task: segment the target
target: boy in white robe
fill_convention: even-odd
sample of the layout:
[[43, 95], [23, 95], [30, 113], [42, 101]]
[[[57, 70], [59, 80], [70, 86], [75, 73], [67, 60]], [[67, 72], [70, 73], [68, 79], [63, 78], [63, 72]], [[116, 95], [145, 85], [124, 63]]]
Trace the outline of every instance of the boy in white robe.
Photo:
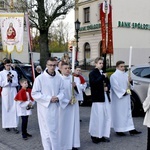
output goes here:
[[43, 73], [36, 77], [35, 81], [34, 82], [31, 94], [33, 98], [37, 103], [37, 107], [38, 119], [40, 130], [42, 141], [43, 146], [44, 150], [60, 150], [60, 146], [58, 133], [59, 109], [59, 105], [62, 100], [63, 100], [64, 94], [64, 90], [63, 81], [60, 75], [55, 72], [56, 62], [55, 63], [55, 58], [49, 58], [49, 60], [47, 60], [46, 68]]
[[[71, 104], [72, 99], [72, 88], [76, 87], [77, 90], [79, 90], [79, 86], [78, 82], [79, 78], [75, 77], [74, 76], [74, 81], [72, 84], [72, 75], [70, 75], [70, 68], [68, 64], [66, 63], [62, 63], [62, 78], [64, 82], [64, 88], [65, 86], [64, 95], [64, 100], [61, 105], [60, 109], [60, 113], [59, 130], [60, 130], [59, 133], [60, 138], [61, 148], [60, 150], [78, 150], [78, 149], [80, 146], [80, 134], [79, 115], [79, 108], [78, 101], [76, 98], [76, 102], [73, 104]], [[77, 94], [78, 95], [75, 90], [75, 98]], [[77, 85], [76, 83], [77, 81]]]
[[109, 81], [106, 73], [102, 73], [103, 63], [103, 59], [99, 57], [98, 56], [95, 60], [95, 69], [89, 73], [89, 81], [91, 89], [92, 104], [90, 120], [89, 128], [89, 132], [93, 143], [105, 142], [109, 142], [111, 124], [110, 105], [109, 89], [110, 87]]
[[28, 120], [29, 115], [33, 114], [32, 113], [32, 110], [30, 109], [33, 109], [34, 101], [32, 97], [31, 96], [31, 89], [28, 88], [28, 84], [27, 79], [23, 78], [20, 79], [20, 84], [22, 88], [20, 90], [15, 97], [14, 100], [17, 101], [17, 115], [20, 116], [21, 116], [22, 120], [22, 127], [21, 125], [22, 133], [22, 137], [25, 141], [26, 139], [27, 141], [28, 137], [32, 137], [32, 135], [27, 132]]
[[132, 116], [131, 110], [131, 106], [130, 93], [127, 92], [128, 86], [131, 80], [128, 76], [125, 71], [125, 62], [123, 61], [118, 61], [116, 64], [116, 71], [112, 74], [110, 78], [111, 88], [111, 96], [112, 102], [111, 106], [112, 110], [112, 127], [115, 131], [117, 135], [121, 136], [125, 136], [125, 132], [130, 131], [128, 132], [132, 135], [138, 134], [142, 133], [136, 130], [135, 129]]
[[4, 70], [0, 72], [0, 87], [2, 87], [2, 93], [1, 91], [2, 101], [2, 128], [5, 128], [6, 131], [10, 131], [10, 128], [13, 128], [15, 132], [15, 133], [19, 133], [19, 131], [17, 129], [19, 121], [19, 117], [17, 115], [16, 101], [14, 101], [14, 97], [16, 96], [17, 92], [16, 88], [18, 85], [18, 77], [17, 72], [11, 69], [11, 61], [9, 59], [5, 59], [4, 62]]
[[80, 80], [79, 84], [80, 88], [79, 86], [80, 90], [80, 91], [78, 95], [77, 96], [78, 102], [79, 100], [79, 106], [82, 102], [83, 104], [83, 93], [85, 90], [87, 86], [87, 82], [86, 84], [85, 80], [81, 74], [81, 70], [80, 66], [76, 66], [75, 69], [75, 71], [74, 76], [79, 78], [80, 79], [79, 82]]

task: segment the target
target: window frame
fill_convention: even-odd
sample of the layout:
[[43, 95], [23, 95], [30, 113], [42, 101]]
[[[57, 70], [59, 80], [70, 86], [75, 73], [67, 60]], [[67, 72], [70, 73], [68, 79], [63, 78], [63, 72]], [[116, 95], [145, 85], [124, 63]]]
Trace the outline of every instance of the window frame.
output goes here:
[[90, 7], [85, 7], [84, 10], [84, 23], [89, 23], [90, 21]]

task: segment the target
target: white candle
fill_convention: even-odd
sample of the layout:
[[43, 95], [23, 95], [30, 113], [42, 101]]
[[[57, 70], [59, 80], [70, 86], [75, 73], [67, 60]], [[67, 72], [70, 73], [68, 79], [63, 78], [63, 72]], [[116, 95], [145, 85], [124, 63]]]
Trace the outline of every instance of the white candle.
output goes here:
[[131, 68], [131, 64], [132, 54], [132, 46], [130, 46], [130, 50], [129, 57], [129, 68]]
[[75, 65], [75, 46], [73, 46], [72, 53], [72, 73], [74, 73]]

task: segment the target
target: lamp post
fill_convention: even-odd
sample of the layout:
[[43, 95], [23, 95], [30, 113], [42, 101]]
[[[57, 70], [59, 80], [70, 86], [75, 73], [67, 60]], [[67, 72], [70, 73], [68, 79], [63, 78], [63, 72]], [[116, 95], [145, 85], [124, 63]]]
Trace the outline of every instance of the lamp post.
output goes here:
[[77, 43], [76, 48], [76, 58], [75, 58], [78, 63], [78, 44], [79, 40], [78, 42], [79, 37], [78, 34], [80, 27], [80, 23], [82, 22], [79, 22], [78, 18], [75, 22], [75, 26], [76, 36], [75, 34], [76, 41], [76, 45]]

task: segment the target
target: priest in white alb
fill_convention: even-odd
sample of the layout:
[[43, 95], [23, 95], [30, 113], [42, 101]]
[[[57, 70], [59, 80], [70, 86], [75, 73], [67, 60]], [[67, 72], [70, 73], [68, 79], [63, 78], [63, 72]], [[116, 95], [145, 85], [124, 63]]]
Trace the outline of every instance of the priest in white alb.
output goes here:
[[111, 102], [112, 114], [112, 127], [118, 136], [125, 136], [125, 133], [123, 132], [128, 132], [129, 130], [130, 135], [140, 134], [142, 132], [140, 132], [136, 130], [135, 129], [132, 116], [131, 109], [131, 103], [130, 94], [127, 90], [129, 87], [131, 80], [128, 76], [128, 75], [125, 71], [125, 62], [123, 61], [118, 61], [116, 64], [116, 71], [112, 74], [110, 78], [111, 88], [111, 96], [112, 104]]

